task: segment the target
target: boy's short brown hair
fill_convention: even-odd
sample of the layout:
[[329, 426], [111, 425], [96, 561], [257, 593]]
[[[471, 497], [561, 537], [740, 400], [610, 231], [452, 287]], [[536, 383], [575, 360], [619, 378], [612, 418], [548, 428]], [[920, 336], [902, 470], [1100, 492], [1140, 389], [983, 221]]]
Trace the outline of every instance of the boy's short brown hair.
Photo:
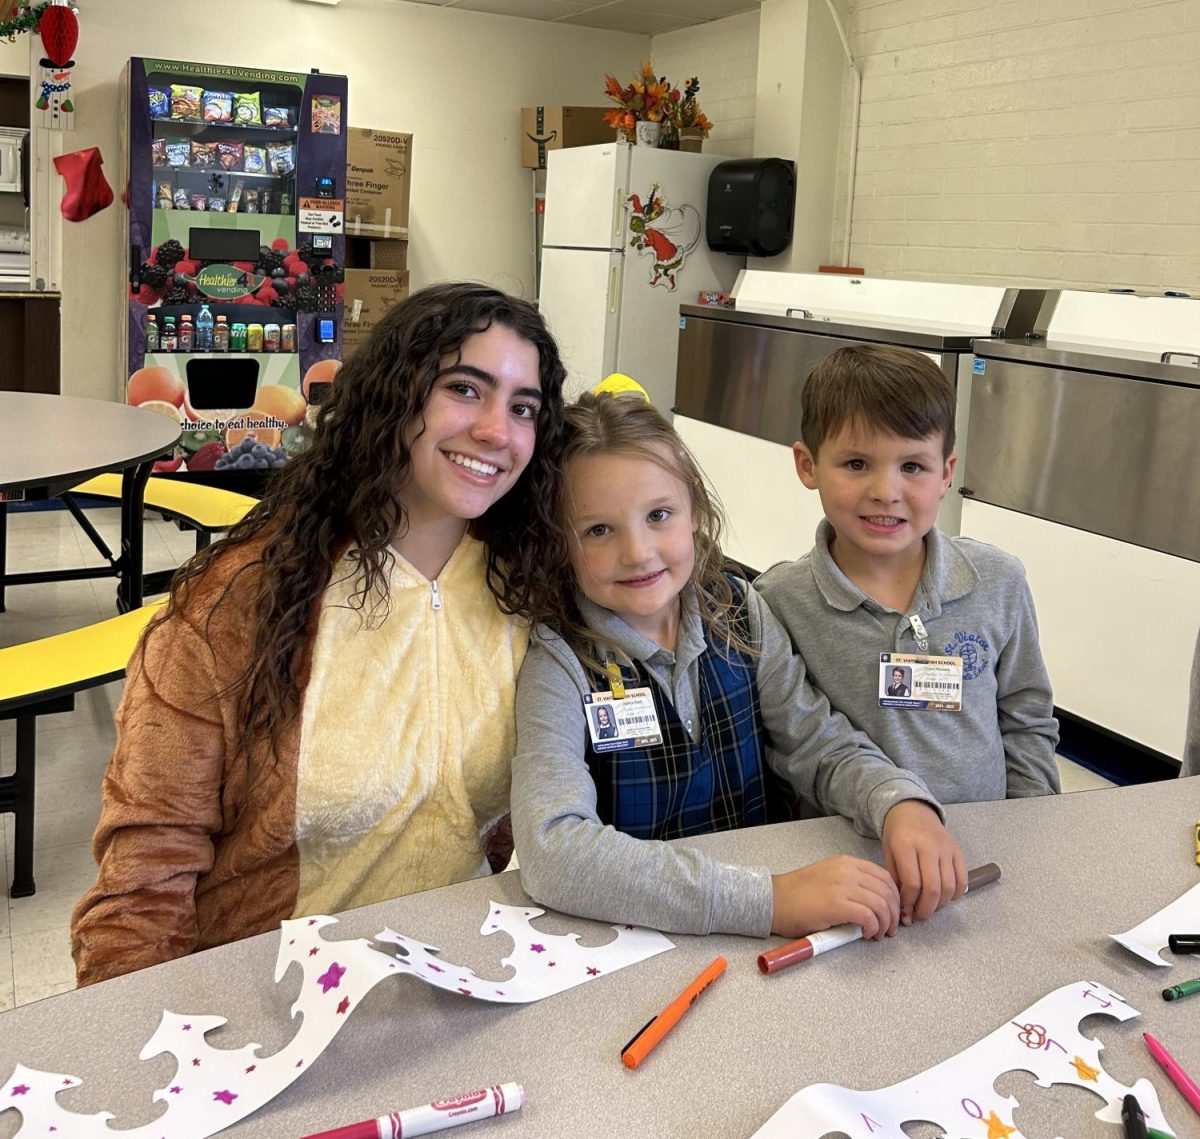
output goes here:
[[823, 442], [844, 428], [882, 430], [906, 439], [925, 439], [939, 432], [943, 434], [945, 458], [951, 454], [955, 439], [955, 386], [927, 356], [914, 350], [882, 345], [861, 344], [840, 348], [821, 360], [811, 372], [801, 392], [801, 439], [815, 459]]

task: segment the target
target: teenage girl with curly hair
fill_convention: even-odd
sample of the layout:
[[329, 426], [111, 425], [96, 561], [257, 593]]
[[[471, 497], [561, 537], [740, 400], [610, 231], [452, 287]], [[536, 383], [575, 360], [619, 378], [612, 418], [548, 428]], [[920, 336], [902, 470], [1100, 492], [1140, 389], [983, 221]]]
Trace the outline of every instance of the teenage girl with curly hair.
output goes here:
[[526, 614], [537, 571], [528, 536], [553, 524], [546, 511], [556, 497], [564, 372], [555, 343], [533, 306], [481, 285], [449, 284], [421, 290], [391, 310], [338, 376], [309, 451], [291, 460], [244, 521], [178, 571], [164, 612], [151, 623], [132, 661], [117, 717], [117, 745], [102, 787], [103, 808], [94, 843], [100, 876], [72, 914], [72, 946], [81, 985], [270, 929], [289, 916], [333, 912], [487, 873], [484, 840], [508, 808], [516, 678], [528, 641]]

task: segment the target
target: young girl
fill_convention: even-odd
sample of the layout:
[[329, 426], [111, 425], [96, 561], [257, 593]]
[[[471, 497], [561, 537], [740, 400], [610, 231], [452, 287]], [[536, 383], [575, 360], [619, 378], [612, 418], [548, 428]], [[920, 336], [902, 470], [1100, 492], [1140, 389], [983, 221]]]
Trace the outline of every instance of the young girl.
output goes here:
[[94, 841], [100, 876], [72, 915], [72, 946], [81, 985], [276, 927], [282, 918], [341, 910], [487, 873], [483, 837], [507, 810], [517, 674], [529, 637], [523, 612], [538, 568], [529, 558], [527, 532], [546, 527], [545, 506], [556, 494], [564, 370], [554, 342], [533, 306], [477, 284], [448, 284], [420, 291], [391, 310], [338, 375], [331, 398], [321, 404], [313, 447], [286, 467], [245, 521], [179, 571], [164, 615], [151, 624], [132, 661], [117, 718], [117, 745], [102, 787], [102, 813]]
[[[521, 671], [517, 696], [518, 749], [513, 771], [513, 823], [523, 887], [539, 903], [600, 920], [638, 923], [674, 932], [796, 936], [846, 921], [861, 925], [869, 938], [892, 934], [901, 916], [921, 918], [962, 892], [966, 877], [960, 850], [942, 827], [937, 805], [920, 781], [895, 766], [806, 683], [803, 661], [792, 653], [786, 634], [745, 581], [726, 574], [718, 542], [719, 514], [688, 451], [664, 417], [638, 396], [587, 395], [567, 411], [563, 490], [557, 506], [563, 550], [549, 549], [541, 561], [550, 568], [534, 606], [541, 625]], [[776, 771], [796, 793], [853, 819], [866, 834], [882, 834], [887, 862], [905, 888], [916, 886], [916, 909], [901, 915], [896, 883], [879, 865], [842, 856], [773, 877], [761, 867], [738, 867], [667, 840], [786, 818], [788, 808], [766, 763], [768, 745], [777, 753]], [[587, 710], [599, 704], [612, 709], [617, 737], [603, 740]]]

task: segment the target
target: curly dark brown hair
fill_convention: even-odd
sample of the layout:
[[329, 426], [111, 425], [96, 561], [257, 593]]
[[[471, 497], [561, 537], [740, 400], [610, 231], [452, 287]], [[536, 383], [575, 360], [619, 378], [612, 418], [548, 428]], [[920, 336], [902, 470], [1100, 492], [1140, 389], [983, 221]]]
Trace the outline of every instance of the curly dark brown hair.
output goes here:
[[[687, 486], [695, 529], [695, 559], [690, 582], [698, 596], [700, 614], [712, 644], [728, 656], [730, 650], [755, 656], [757, 651], [743, 636], [738, 620], [747, 584], [741, 571], [724, 557], [719, 543], [724, 520], [720, 502], [707, 485], [695, 459], [667, 419], [645, 399], [635, 393], [586, 393], [565, 412], [565, 435], [561, 460], [564, 476], [559, 483], [554, 512], [556, 525], [539, 535], [543, 548], [539, 558], [544, 571], [531, 597], [531, 616], [561, 634], [586, 668], [602, 676], [605, 670], [604, 654], [609, 653], [628, 665], [624, 652], [585, 626], [576, 599], [577, 583], [570, 561], [571, 543], [577, 541], [570, 524], [572, 505], [566, 472], [572, 459], [601, 455], [625, 455], [652, 461]], [[735, 588], [732, 578], [741, 578], [741, 589]]]
[[205, 618], [208, 631], [217, 608], [230, 600], [234, 586], [244, 575], [252, 574], [253, 612], [241, 613], [253, 642], [244, 671], [219, 695], [238, 693], [240, 750], [263, 738], [275, 749], [283, 731], [299, 712], [301, 699], [296, 670], [298, 655], [308, 641], [312, 621], [339, 557], [346, 551], [355, 566], [351, 606], [382, 603], [386, 614], [388, 573], [393, 561], [388, 541], [406, 526], [405, 510], [396, 493], [410, 467], [409, 428], [418, 421], [446, 358], [456, 359], [467, 339], [499, 323], [538, 349], [541, 390], [534, 455], [513, 488], [470, 526], [487, 550], [487, 582], [503, 612], [528, 615], [540, 572], [531, 535], [555, 526], [550, 513], [558, 493], [563, 422], [562, 386], [566, 374], [555, 342], [534, 306], [479, 283], [450, 283], [419, 290], [389, 311], [338, 374], [331, 397], [321, 405], [312, 447], [281, 470], [258, 505], [227, 535], [182, 566], [173, 579], [168, 604], [153, 631], [183, 608], [209, 569], [233, 549], [254, 543], [262, 547], [232, 574]]

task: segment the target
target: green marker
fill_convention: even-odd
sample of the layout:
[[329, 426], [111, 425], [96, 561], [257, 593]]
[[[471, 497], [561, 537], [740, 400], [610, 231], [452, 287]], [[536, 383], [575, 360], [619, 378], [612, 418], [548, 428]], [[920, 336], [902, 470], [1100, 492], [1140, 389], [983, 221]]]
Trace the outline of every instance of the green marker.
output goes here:
[[1167, 1133], [1154, 1128], [1147, 1128], [1147, 1139], [1172, 1139], [1174, 1138]]
[[1200, 992], [1200, 979], [1187, 981], [1162, 990], [1162, 998], [1167, 1001], [1172, 1001]]

